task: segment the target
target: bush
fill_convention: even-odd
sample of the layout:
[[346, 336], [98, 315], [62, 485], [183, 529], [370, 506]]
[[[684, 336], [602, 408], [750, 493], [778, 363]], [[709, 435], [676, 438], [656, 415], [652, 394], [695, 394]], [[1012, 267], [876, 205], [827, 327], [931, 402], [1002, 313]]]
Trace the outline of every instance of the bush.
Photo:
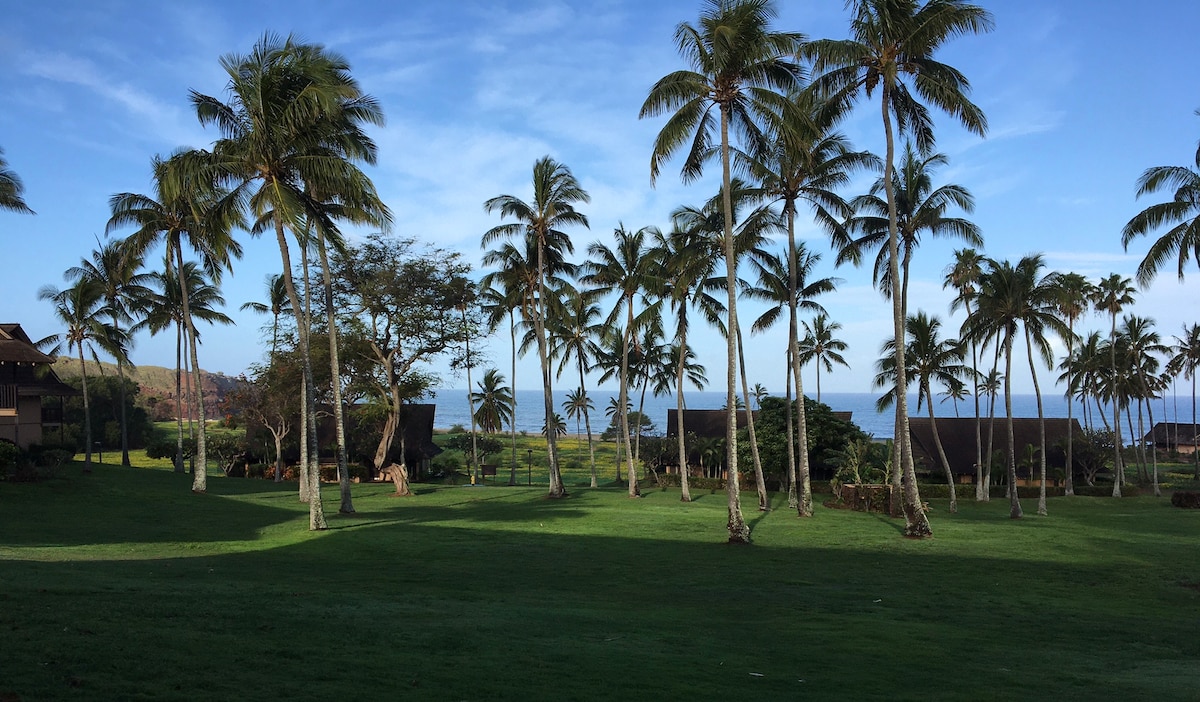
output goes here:
[[1179, 491], [1172, 494], [1171, 504], [1176, 507], [1187, 509], [1200, 509], [1200, 492], [1186, 491]]

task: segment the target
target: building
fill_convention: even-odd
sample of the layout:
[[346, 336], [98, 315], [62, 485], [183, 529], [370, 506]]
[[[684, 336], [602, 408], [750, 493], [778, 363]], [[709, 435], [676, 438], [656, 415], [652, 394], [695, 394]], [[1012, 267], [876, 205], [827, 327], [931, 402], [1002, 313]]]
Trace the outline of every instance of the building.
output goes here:
[[1200, 444], [1200, 426], [1190, 423], [1158, 422], [1152, 428], [1142, 439], [1146, 445], [1151, 445], [1160, 450], [1175, 450], [1181, 454], [1191, 454], [1195, 452], [1197, 444]]
[[[936, 419], [938, 434], [952, 472], [957, 482], [973, 484], [976, 473], [975, 417], [947, 417]], [[940, 479], [944, 473], [933, 436], [932, 426], [928, 418], [909, 416], [909, 431], [912, 442], [914, 462]], [[1047, 480], [1058, 483], [1065, 464], [1065, 450], [1058, 445], [1065, 443], [1069, 425], [1077, 437], [1082, 434], [1082, 429], [1076, 419], [1045, 418], [1047, 455]], [[1035, 418], [1013, 418], [1014, 447], [1017, 454], [1018, 484], [1028, 484], [1036, 479], [1037, 468], [1020, 467], [1031, 446], [1035, 452], [1040, 447], [1039, 420]], [[992, 426], [992, 451], [1007, 452], [1007, 420], [1003, 417], [996, 417]], [[989, 429], [989, 418], [980, 418], [980, 430], [983, 447], [982, 452], [986, 459]], [[993, 461], [992, 468], [993, 480], [997, 480], [1006, 470], [1006, 464]]]
[[[46, 433], [62, 426], [62, 409], [61, 398], [80, 394], [77, 390], [61, 382], [52, 369], [54, 359], [38, 350], [18, 323], [0, 324], [0, 440], [11, 442], [23, 448], [44, 442]], [[46, 396], [60, 398], [58, 405], [43, 407], [43, 400]]]

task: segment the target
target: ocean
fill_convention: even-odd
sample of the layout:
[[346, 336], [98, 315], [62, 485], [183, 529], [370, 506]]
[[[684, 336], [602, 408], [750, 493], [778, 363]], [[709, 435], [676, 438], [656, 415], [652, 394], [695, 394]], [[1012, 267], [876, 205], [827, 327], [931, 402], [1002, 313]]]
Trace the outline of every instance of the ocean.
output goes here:
[[[878, 413], [874, 406], [878, 395], [869, 393], [822, 393], [822, 401], [836, 411], [850, 411], [855, 424], [878, 439], [893, 438], [894, 412]], [[447, 429], [456, 424], [469, 428], [470, 420], [466, 391], [459, 389], [439, 389], [433, 399], [424, 401], [436, 403], [435, 428]], [[516, 421], [517, 431], [539, 434], [544, 423], [543, 399], [541, 390], [518, 390], [515, 394], [517, 402]], [[647, 395], [643, 412], [654, 422], [657, 434], [666, 434], [667, 411], [676, 407], [675, 397], [654, 397]], [[593, 432], [600, 433], [608, 423], [605, 410], [617, 395], [616, 391], [592, 389], [588, 392], [597, 410], [591, 413]], [[725, 392], [685, 392], [686, 409], [720, 409], [725, 403]], [[1067, 418], [1067, 403], [1060, 393], [1042, 397], [1045, 415], [1049, 418]], [[1013, 396], [1014, 417], [1037, 417], [1036, 395]], [[937, 417], [952, 417], [956, 415], [955, 403], [939, 399], [934, 409]], [[1155, 402], [1155, 421], [1175, 421], [1170, 398], [1165, 412], [1161, 402]], [[973, 417], [973, 399], [958, 402], [957, 415], [963, 417]], [[567, 413], [562, 408], [568, 390], [555, 390], [554, 403], [557, 412], [565, 418]], [[923, 405], [920, 414], [916, 410], [916, 395], [909, 395], [910, 415], [924, 417], [928, 414]], [[1003, 416], [1003, 397], [998, 397], [996, 410], [998, 416]], [[574, 420], [567, 420], [567, 432], [577, 433]], [[1082, 410], [1077, 403], [1072, 414], [1082, 422]], [[634, 394], [630, 397], [634, 410], [638, 408], [638, 396]], [[986, 416], [986, 404], [980, 410]], [[1190, 416], [1178, 421], [1190, 421]]]

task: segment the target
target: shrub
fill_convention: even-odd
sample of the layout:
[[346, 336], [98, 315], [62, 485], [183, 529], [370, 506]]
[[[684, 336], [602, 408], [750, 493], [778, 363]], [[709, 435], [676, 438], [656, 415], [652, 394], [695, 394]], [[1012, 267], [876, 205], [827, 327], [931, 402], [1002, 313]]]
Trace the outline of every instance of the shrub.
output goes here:
[[1200, 509], [1200, 492], [1188, 491], [1178, 491], [1172, 494], [1171, 504], [1176, 507], [1187, 509]]

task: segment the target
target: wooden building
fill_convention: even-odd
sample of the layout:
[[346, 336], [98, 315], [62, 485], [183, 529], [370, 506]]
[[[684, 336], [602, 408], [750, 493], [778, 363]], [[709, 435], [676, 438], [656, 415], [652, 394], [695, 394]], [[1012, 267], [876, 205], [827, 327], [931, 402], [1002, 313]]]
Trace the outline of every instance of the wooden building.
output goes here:
[[1200, 444], [1200, 425], [1189, 423], [1157, 422], [1153, 427], [1142, 439], [1146, 445], [1151, 445], [1160, 450], [1175, 450], [1181, 454], [1191, 454], [1195, 452], [1197, 444]]
[[[952, 472], [957, 482], [973, 484], [975, 479], [976, 446], [974, 417], [948, 417], [936, 419], [938, 434]], [[914, 460], [919, 470], [924, 469], [940, 479], [944, 479], [944, 471], [937, 451], [929, 418], [909, 416], [909, 432], [912, 441]], [[1046, 418], [1047, 480], [1056, 482], [1065, 465], [1065, 450], [1058, 446], [1065, 441], [1069, 426], [1074, 428], [1075, 437], [1082, 434], [1082, 429], [1076, 419]], [[1031, 446], [1035, 452], [1040, 448], [1039, 423], [1038, 418], [1013, 418], [1014, 443], [1018, 467], [1018, 484], [1025, 484], [1036, 479], [1038, 468], [1034, 468], [1032, 478], [1028, 467], [1020, 467]], [[996, 417], [992, 426], [992, 450], [1007, 452], [1007, 420], [1003, 417]], [[989, 421], [986, 417], [979, 420], [983, 455], [986, 461]], [[998, 465], [993, 461], [992, 470], [993, 480], [1001, 479], [1007, 469], [1003, 461]]]
[[43, 443], [46, 432], [62, 426], [62, 405], [43, 407], [43, 398], [75, 396], [81, 394], [76, 389], [61, 382], [53, 370], [54, 359], [38, 350], [18, 323], [0, 324], [0, 439], [27, 449], [30, 445]]

